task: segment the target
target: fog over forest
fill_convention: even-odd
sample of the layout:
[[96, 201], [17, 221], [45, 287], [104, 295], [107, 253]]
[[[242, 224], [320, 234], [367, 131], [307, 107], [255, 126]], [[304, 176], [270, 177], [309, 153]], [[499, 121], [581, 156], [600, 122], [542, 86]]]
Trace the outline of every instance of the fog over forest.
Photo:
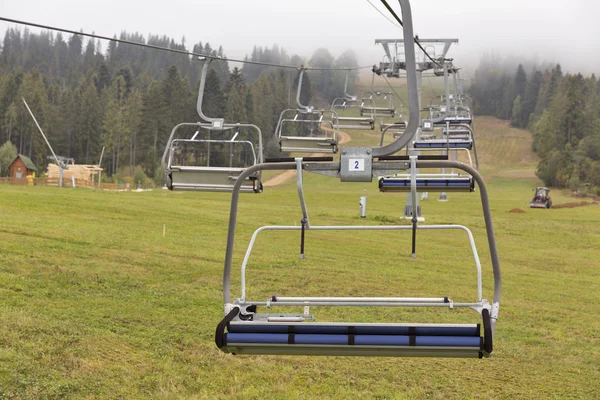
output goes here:
[[[213, 1], [190, 5], [175, 0], [160, 9], [135, 1], [124, 4], [109, 1], [97, 7], [88, 4], [85, 11], [75, 2], [61, 0], [50, 10], [34, 1], [6, 4], [3, 17], [118, 38], [127, 41], [220, 57], [244, 59], [257, 63], [269, 63], [270, 67], [222, 60], [214, 63], [207, 76], [203, 106], [208, 115], [257, 125], [264, 133], [264, 152], [269, 157], [281, 153], [274, 133], [282, 111], [292, 106], [299, 79], [296, 68], [302, 65], [320, 68], [306, 75], [302, 84], [302, 103], [325, 107], [344, 92], [345, 72], [333, 69], [364, 66], [349, 73], [348, 93], [355, 93], [371, 80], [371, 66], [380, 62], [384, 52], [373, 40], [401, 38], [401, 33], [377, 1], [304, 1], [301, 8], [289, 2], [255, 1]], [[163, 170], [160, 160], [171, 128], [182, 121], [194, 121], [200, 62], [187, 55], [11, 24], [0, 24], [6, 28], [0, 49], [0, 177], [17, 153], [24, 154], [42, 171], [47, 163], [48, 150], [19, 99], [27, 97], [60, 154], [87, 164], [104, 156], [105, 178], [120, 181], [125, 175], [162, 184]], [[591, 16], [598, 7], [580, 0], [567, 3], [533, 0], [520, 4], [513, 0], [497, 3], [461, 0], [435, 8], [434, 1], [413, 1], [415, 33], [422, 39], [457, 38], [448, 55], [467, 79], [476, 115], [492, 115], [533, 132], [533, 149], [540, 158], [537, 174], [548, 186], [577, 188], [583, 181], [600, 187], [600, 84], [595, 76], [600, 66], [595, 39], [600, 33]], [[427, 51], [437, 58], [440, 48], [435, 51], [425, 44]], [[271, 67], [284, 64], [296, 66], [288, 69]]]
[[[344, 50], [352, 49], [358, 54], [360, 64], [368, 65], [378, 62], [383, 54], [381, 48], [374, 45], [374, 38], [401, 38], [401, 31], [381, 15], [365, 0], [332, 0], [326, 1], [306, 0], [301, 3], [287, 1], [278, 3], [271, 0], [216, 0], [193, 2], [178, 0], [157, 4], [135, 0], [126, 2], [111, 0], [83, 4], [72, 0], [56, 0], [51, 8], [39, 0], [17, 2], [5, 2], [2, 7], [2, 16], [110, 36], [124, 31], [137, 32], [146, 37], [150, 34], [165, 35], [178, 41], [185, 36], [186, 43], [208, 42], [217, 46], [222, 46], [229, 57], [242, 58], [252, 51], [253, 46], [270, 46], [276, 44], [293, 54], [308, 57], [319, 47], [327, 47], [337, 58]], [[596, 38], [600, 36], [600, 27], [595, 20], [600, 13], [600, 3], [586, 0], [561, 1], [553, 0], [503, 1], [457, 0], [450, 3], [429, 0], [411, 2], [416, 32], [421, 38], [457, 38], [461, 41], [450, 53], [458, 65], [472, 71], [484, 53], [495, 54], [503, 58], [528, 59], [537, 62], [560, 63], [566, 72], [600, 73], [600, 55], [597, 51]], [[380, 10], [386, 10], [378, 0], [370, 0]], [[12, 24], [0, 23], [0, 30], [5, 31]], [[389, 3], [399, 12], [399, 4], [393, 0]]]

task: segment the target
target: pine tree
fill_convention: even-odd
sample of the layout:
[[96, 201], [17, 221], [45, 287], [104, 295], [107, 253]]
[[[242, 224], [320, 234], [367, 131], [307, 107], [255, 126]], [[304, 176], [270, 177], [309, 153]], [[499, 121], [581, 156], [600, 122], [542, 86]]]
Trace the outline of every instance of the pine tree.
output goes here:
[[515, 100], [513, 104], [512, 113], [511, 125], [516, 126], [520, 126], [522, 111], [521, 97], [522, 96], [518, 95]]
[[138, 131], [139, 133], [137, 143], [140, 150], [138, 153], [140, 158], [141, 163], [146, 174], [153, 174], [155, 169], [158, 155], [157, 150], [158, 135], [163, 132], [165, 128], [161, 119], [164, 112], [161, 100], [161, 93], [160, 82], [154, 81], [150, 85], [147, 91], [142, 97], [141, 117]]
[[16, 158], [17, 154], [17, 149], [10, 141], [6, 141], [3, 145], [0, 146], [0, 177], [4, 177], [9, 175], [9, 167], [12, 162]]
[[102, 129], [102, 145], [104, 145], [106, 154], [111, 154], [112, 164], [109, 173], [115, 174], [119, 169], [122, 144], [126, 142], [128, 134], [128, 127], [125, 118], [125, 83], [123, 78], [119, 77], [114, 81], [112, 85], [104, 90], [102, 94], [104, 98], [105, 106], [105, 114]]
[[525, 128], [529, 126], [531, 115], [535, 112], [535, 108], [537, 103], [539, 94], [543, 83], [543, 74], [539, 71], [534, 71], [534, 72], [526, 87], [524, 97], [523, 97], [521, 114], [519, 118], [519, 123], [517, 126]]
[[137, 138], [141, 120], [142, 98], [140, 91], [136, 89], [129, 93], [125, 107], [125, 120], [127, 125], [127, 129], [129, 133], [129, 143], [128, 147], [129, 151], [129, 163], [132, 170], [137, 164]]
[[578, 141], [583, 137], [585, 121], [585, 87], [583, 77], [580, 73], [572, 76], [568, 76], [566, 80], [566, 97], [565, 112], [563, 124], [566, 134], [566, 142], [572, 145], [577, 145]]
[[94, 75], [88, 74], [81, 82], [78, 90], [80, 96], [79, 100], [78, 114], [75, 116], [76, 120], [75, 130], [78, 149], [77, 153], [79, 158], [78, 162], [87, 164], [100, 155], [99, 140], [101, 134], [103, 110], [94, 81]]

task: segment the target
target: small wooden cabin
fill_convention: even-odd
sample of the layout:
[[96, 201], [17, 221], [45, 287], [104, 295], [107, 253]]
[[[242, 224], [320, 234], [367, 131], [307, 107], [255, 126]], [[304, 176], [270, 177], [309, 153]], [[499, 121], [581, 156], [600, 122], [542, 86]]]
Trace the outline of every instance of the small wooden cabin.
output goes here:
[[27, 184], [28, 181], [27, 176], [35, 177], [35, 173], [37, 172], [37, 168], [31, 160], [31, 159], [19, 153], [15, 159], [9, 166], [11, 182], [14, 183], [18, 183]]

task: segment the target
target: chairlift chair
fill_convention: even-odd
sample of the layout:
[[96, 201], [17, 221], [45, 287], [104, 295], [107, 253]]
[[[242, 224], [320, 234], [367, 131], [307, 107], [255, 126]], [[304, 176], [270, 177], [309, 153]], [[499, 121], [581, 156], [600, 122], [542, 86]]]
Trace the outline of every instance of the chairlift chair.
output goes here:
[[413, 143], [413, 147], [416, 149], [435, 149], [440, 150], [463, 149], [471, 150], [473, 147], [473, 137], [471, 128], [467, 125], [461, 125], [458, 129], [448, 123], [443, 129], [438, 127], [434, 131], [439, 133], [437, 134], [426, 135], [422, 134]]
[[440, 124], [447, 123], [453, 125], [468, 124], [472, 124], [472, 116], [469, 110], [463, 108], [457, 107], [454, 111], [452, 115], [447, 116]]
[[348, 80], [350, 71], [348, 70], [346, 73], [344, 85], [344, 97], [335, 98], [332, 103], [331, 108], [332, 111], [336, 111], [336, 109], [340, 109], [344, 110], [350, 108], [359, 108], [359, 102], [357, 96], [351, 95], [347, 93]]
[[318, 110], [310, 106], [301, 105], [300, 98], [303, 76], [305, 69], [301, 67], [296, 98], [299, 109], [286, 109], [281, 114], [276, 129], [276, 135], [282, 152], [337, 153], [339, 137], [339, 124], [337, 112], [330, 110]]
[[[410, 192], [413, 185], [417, 192], [473, 192], [476, 184], [471, 175], [456, 173], [452, 170], [448, 173], [445, 169], [440, 173], [417, 173], [414, 185], [410, 173], [379, 177], [379, 191], [384, 192]], [[467, 137], [440, 136], [421, 132], [416, 140], [412, 141], [412, 149], [421, 152], [425, 151], [442, 152], [443, 154], [431, 156], [421, 156], [427, 158], [448, 159], [449, 155], [454, 155], [460, 151], [464, 151], [469, 161], [468, 165], [473, 169], [473, 160], [470, 152], [474, 147], [472, 132], [467, 126], [462, 126], [460, 132], [469, 132]], [[434, 132], [434, 126], [431, 121], [425, 120], [423, 126], [431, 126]], [[448, 122], [445, 129], [452, 133], [451, 127]], [[475, 153], [476, 171], [479, 167], [478, 160]], [[385, 134], [385, 130], [381, 139], [382, 143]]]
[[[398, 173], [390, 175], [383, 175], [378, 178], [378, 187], [381, 192], [410, 192], [413, 190], [416, 192], [471, 192], [475, 191], [475, 181], [472, 175], [453, 171], [440, 173], [423, 173], [414, 171], [410, 168], [408, 173]], [[448, 160], [448, 154], [442, 155], [422, 155], [418, 156], [418, 160]], [[393, 159], [408, 159], [408, 156], [394, 156]], [[469, 155], [469, 168], [473, 168], [471, 159]], [[422, 151], [428, 149], [419, 149]]]
[[[223, 119], [207, 117], [202, 111], [202, 102], [207, 70], [212, 59], [203, 62], [197, 105], [197, 111], [204, 122], [188, 123], [181, 123], [174, 127], [167, 142], [162, 159], [162, 165], [165, 175], [166, 187], [172, 190], [225, 192], [231, 192], [238, 177], [249, 167], [263, 162], [263, 154], [262, 133], [256, 125], [237, 123], [233, 124], [225, 123]], [[250, 174], [244, 181], [240, 191], [245, 192], [261, 193], [262, 189], [260, 173]]]
[[367, 92], [363, 95], [360, 107], [360, 116], [371, 115], [375, 117], [385, 117], [390, 118], [396, 116], [396, 106], [394, 93], [386, 92], [374, 91], [376, 92]]
[[[336, 128], [346, 130], [363, 130], [367, 129], [372, 130], [375, 128], [375, 120], [374, 115], [357, 117], [342, 115], [344, 116], [338, 115], [338, 124]], [[344, 97], [336, 98], [332, 103], [331, 110], [335, 111], [339, 109], [343, 110], [350, 109], [359, 108], [360, 106], [357, 96], [347, 94], [348, 77], [350, 72], [349, 69], [346, 73], [344, 88]]]
[[[413, 357], [446, 357], [477, 358], [490, 357], [493, 351], [493, 338], [499, 304], [500, 278], [486, 189], [482, 189], [482, 199], [495, 281], [494, 301], [490, 303], [483, 298], [482, 269], [471, 231], [462, 225], [434, 225], [420, 226], [416, 229], [408, 225], [392, 226], [318, 226], [310, 224], [303, 189], [303, 170], [316, 171], [330, 167], [317, 163], [310, 163], [298, 158], [293, 162], [276, 165], [263, 164], [254, 168], [287, 169], [296, 169], [298, 193], [302, 212], [301, 226], [264, 226], [255, 230], [245, 254], [241, 269], [241, 296], [232, 301], [230, 291], [230, 278], [238, 199], [235, 190], [232, 200], [223, 284], [225, 317], [216, 327], [215, 344], [222, 352], [236, 354], [360, 356]], [[248, 299], [246, 293], [248, 264], [258, 235], [266, 231], [297, 231], [301, 233], [301, 259], [304, 254], [304, 231], [362, 231], [366, 230], [407, 231], [413, 230], [413, 252], [415, 230], [432, 230], [455, 229], [464, 231], [468, 237], [477, 272], [477, 300], [470, 302], [456, 302], [447, 296], [431, 297], [340, 297], [320, 296], [314, 297], [273, 295], [266, 299], [258, 301]], [[412, 323], [318, 322], [309, 309], [313, 307], [405, 307], [470, 308], [480, 313], [481, 319], [479, 323], [463, 324]], [[291, 313], [283, 311], [287, 307], [304, 307], [304, 313]], [[412, 171], [416, 166], [416, 156], [410, 160]], [[474, 171], [479, 184], [484, 184], [481, 177]], [[412, 192], [416, 191], [413, 174]]]

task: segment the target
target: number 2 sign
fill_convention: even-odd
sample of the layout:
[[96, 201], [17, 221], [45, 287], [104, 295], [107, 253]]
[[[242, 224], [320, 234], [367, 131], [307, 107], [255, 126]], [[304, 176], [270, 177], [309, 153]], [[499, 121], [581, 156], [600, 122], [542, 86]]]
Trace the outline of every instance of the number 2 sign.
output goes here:
[[355, 171], [364, 171], [365, 169], [365, 160], [363, 159], [349, 159], [349, 170], [350, 172]]

